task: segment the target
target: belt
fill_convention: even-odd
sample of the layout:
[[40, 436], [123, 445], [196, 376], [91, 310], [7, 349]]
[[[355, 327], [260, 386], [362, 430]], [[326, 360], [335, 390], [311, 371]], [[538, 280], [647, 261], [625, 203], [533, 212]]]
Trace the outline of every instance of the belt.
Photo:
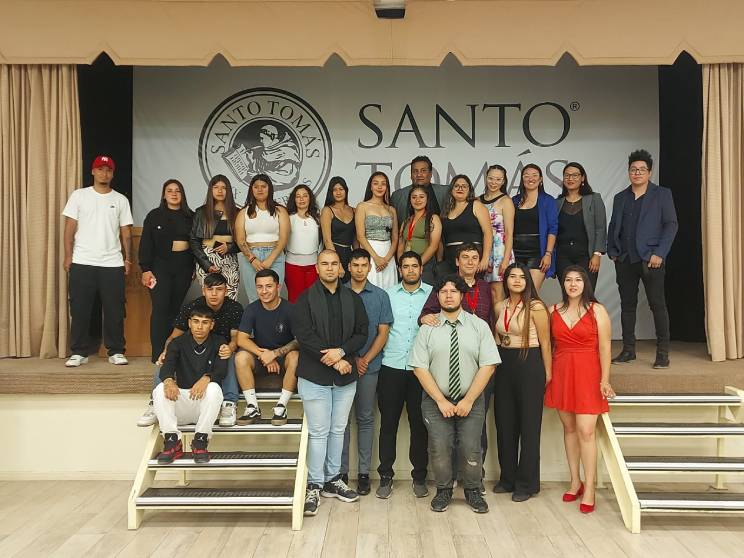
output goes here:
[[332, 242], [335, 246], [339, 246], [345, 248], [352, 248], [352, 246], [350, 245], [346, 245], [335, 242]]
[[457, 246], [465, 244], [471, 244], [482, 245], [482, 242], [478, 241], [460, 241], [456, 242], [452, 242], [444, 244], [448, 247], [451, 246]]

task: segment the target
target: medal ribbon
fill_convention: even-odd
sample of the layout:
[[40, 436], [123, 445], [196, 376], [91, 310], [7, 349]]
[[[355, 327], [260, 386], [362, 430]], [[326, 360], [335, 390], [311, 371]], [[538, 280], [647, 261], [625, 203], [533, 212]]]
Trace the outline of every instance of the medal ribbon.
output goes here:
[[469, 290], [465, 295], [466, 301], [471, 310], [471, 313], [475, 313], [479, 298], [479, 290], [477, 287], [477, 281], [472, 288], [474, 292], [474, 296], [472, 298]]

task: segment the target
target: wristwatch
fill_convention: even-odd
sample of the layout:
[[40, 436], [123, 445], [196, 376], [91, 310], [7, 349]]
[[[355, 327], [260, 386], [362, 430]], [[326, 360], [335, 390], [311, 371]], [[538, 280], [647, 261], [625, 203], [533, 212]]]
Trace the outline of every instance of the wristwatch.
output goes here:
[[600, 256], [601, 258], [602, 254], [603, 253], [597, 251], [593, 252], [593, 255]]
[[345, 355], [346, 354], [344, 349], [339, 347], [338, 350], [340, 354], [340, 356], [342, 359]]

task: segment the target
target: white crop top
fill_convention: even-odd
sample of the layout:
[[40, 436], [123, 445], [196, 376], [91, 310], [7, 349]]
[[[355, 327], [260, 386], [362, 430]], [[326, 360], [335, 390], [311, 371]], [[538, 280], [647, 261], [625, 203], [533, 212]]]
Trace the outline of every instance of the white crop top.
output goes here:
[[277, 242], [279, 238], [279, 222], [278, 209], [272, 218], [268, 211], [256, 207], [256, 218], [250, 218], [246, 212], [244, 227], [246, 236], [246, 240], [249, 244], [260, 243]]
[[304, 219], [295, 214], [289, 216], [291, 229], [286, 250], [287, 254], [286, 259], [287, 262], [295, 265], [314, 265], [317, 261], [320, 243], [320, 227], [311, 216]]

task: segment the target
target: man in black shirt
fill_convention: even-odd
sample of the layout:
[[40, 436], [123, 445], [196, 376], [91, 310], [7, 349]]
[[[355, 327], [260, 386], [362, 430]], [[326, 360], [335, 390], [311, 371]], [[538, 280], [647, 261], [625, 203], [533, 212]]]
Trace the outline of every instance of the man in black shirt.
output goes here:
[[[221, 273], [210, 273], [205, 277], [201, 296], [184, 305], [175, 321], [173, 330], [165, 343], [165, 347], [156, 364], [153, 380], [153, 389], [160, 383], [160, 369], [165, 359], [167, 348], [173, 340], [183, 335], [189, 330], [189, 318], [191, 310], [197, 306], [208, 306], [214, 313], [214, 326], [213, 333], [222, 337], [228, 341], [225, 347], [220, 353], [220, 357], [227, 360], [227, 372], [222, 385], [224, 396], [224, 402], [220, 413], [219, 422], [220, 426], [234, 426], [236, 422], [236, 414], [238, 395], [238, 386], [233, 355], [237, 349], [237, 334], [243, 310], [240, 304], [226, 296], [227, 290], [227, 281]], [[157, 422], [151, 399], [146, 410], [137, 422], [138, 426], [144, 427], [153, 425]]]
[[261, 418], [261, 414], [255, 391], [255, 375], [284, 374], [280, 398], [273, 410], [272, 424], [277, 426], [287, 423], [287, 405], [296, 387], [297, 380], [295, 374], [298, 362], [298, 344], [293, 335], [291, 325], [291, 304], [279, 297], [280, 282], [278, 274], [273, 269], [262, 269], [255, 274], [255, 282], [258, 299], [246, 306], [240, 325], [237, 340], [240, 350], [235, 356], [237, 378], [246, 400], [246, 408], [244, 414], [237, 421], [239, 425], [250, 424]]
[[357, 373], [355, 356], [367, 341], [368, 320], [362, 299], [353, 290], [341, 288], [338, 278], [341, 265], [338, 254], [332, 250], [324, 250], [319, 254], [317, 263], [318, 279], [312, 286], [302, 293], [294, 306], [292, 314], [292, 330], [299, 344], [300, 350], [297, 372], [299, 393], [302, 399], [309, 432], [308, 455], [308, 482], [305, 505], [305, 515], [316, 515], [320, 496], [338, 498], [346, 503], [356, 501], [359, 496], [345, 484], [340, 473], [344, 434], [356, 390]]
[[209, 461], [207, 446], [212, 427], [219, 413], [223, 398], [220, 383], [225, 376], [226, 360], [219, 357], [220, 349], [225, 346], [225, 339], [211, 333], [214, 327], [214, 311], [205, 305], [197, 305], [189, 313], [189, 332], [173, 340], [168, 346], [164, 363], [160, 371], [161, 382], [153, 391], [154, 408], [165, 442], [163, 451], [158, 456], [158, 463], [170, 463], [181, 456], [183, 452], [178, 424], [196, 424], [194, 438], [191, 445], [193, 458], [196, 463], [205, 463]]
[[411, 184], [393, 192], [390, 198], [390, 203], [396, 210], [399, 224], [404, 223], [409, 215], [408, 210], [408, 201], [410, 192], [413, 186], [423, 186], [427, 188], [430, 198], [434, 199], [434, 209], [436, 214], [439, 214], [444, 206], [445, 198], [449, 189], [447, 185], [434, 184], [431, 182], [433, 169], [431, 160], [426, 156], [421, 155], [414, 158], [411, 163]]

